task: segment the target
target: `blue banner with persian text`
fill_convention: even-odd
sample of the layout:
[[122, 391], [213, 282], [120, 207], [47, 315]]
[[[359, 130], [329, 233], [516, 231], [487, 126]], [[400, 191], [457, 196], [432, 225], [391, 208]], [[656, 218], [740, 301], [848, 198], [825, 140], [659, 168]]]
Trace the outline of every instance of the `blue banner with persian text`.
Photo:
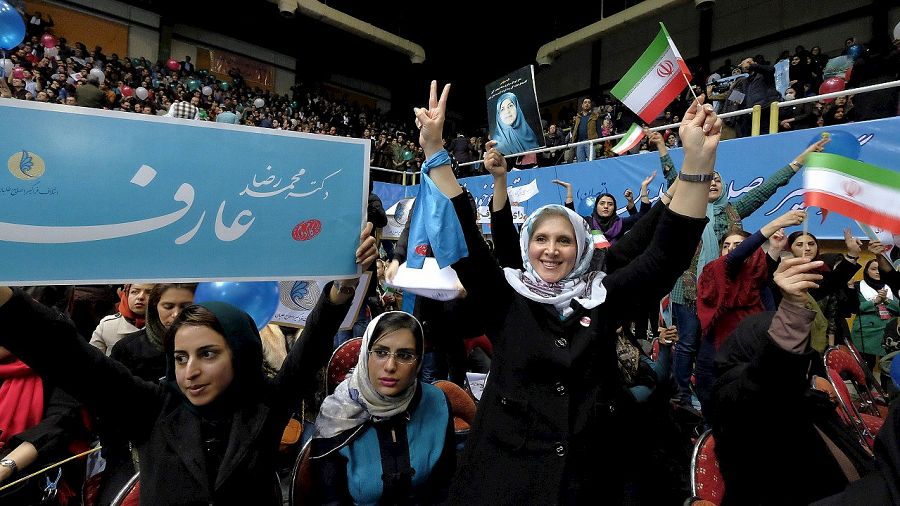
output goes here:
[[0, 140], [0, 152], [8, 169], [0, 171], [0, 284], [77, 283], [174, 280], [263, 280], [349, 277], [357, 272], [355, 253], [365, 216], [368, 188], [369, 141], [73, 107], [0, 100], [0, 115], [7, 126]]
[[[788, 164], [810, 144], [820, 139], [823, 132], [832, 134], [832, 148], [839, 147], [843, 153], [853, 152], [853, 158], [890, 170], [900, 171], [900, 116], [884, 119], [725, 141], [719, 144], [716, 166], [733, 203], [759, 185], [774, 172]], [[559, 166], [511, 172], [508, 177], [510, 200], [522, 207], [527, 214], [543, 205], [563, 202], [566, 195], [565, 189], [553, 183], [554, 178], [572, 182], [577, 212], [589, 216], [596, 195], [605, 191], [617, 196], [620, 214], [625, 212], [624, 190], [631, 187], [637, 195], [641, 180], [654, 170], [659, 172], [651, 187], [650, 197], [655, 200], [665, 186], [657, 152], [651, 152]], [[755, 212], [743, 220], [743, 228], [753, 232], [787, 210], [803, 208], [802, 174], [798, 173]], [[809, 222], [809, 231], [818, 237], [836, 239], [843, 237], [843, 228], [850, 227], [854, 234], [863, 236], [853, 221], [831, 212], [821, 224], [821, 209], [814, 208], [810, 211], [817, 216]], [[484, 215], [492, 190], [493, 178], [486, 175], [464, 179], [460, 182], [473, 194]], [[376, 182], [375, 191], [382, 199], [386, 210], [401, 198], [415, 196], [417, 188]], [[669, 152], [676, 166], [680, 168], [683, 158], [683, 149], [674, 149]]]

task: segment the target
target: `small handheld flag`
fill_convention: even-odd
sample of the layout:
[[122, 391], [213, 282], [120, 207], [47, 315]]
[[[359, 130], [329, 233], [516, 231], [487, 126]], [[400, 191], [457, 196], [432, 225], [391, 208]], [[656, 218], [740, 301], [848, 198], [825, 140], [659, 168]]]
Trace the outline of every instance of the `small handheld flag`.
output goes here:
[[838, 155], [826, 153], [810, 153], [807, 158], [803, 181], [804, 192], [804, 202], [806, 206], [815, 206], [833, 211], [861, 222], [900, 234], [900, 209], [896, 205], [900, 197], [900, 173]]
[[612, 148], [612, 151], [618, 155], [621, 155], [626, 153], [637, 145], [645, 136], [644, 130], [638, 124], [633, 124], [626, 133], [624, 137]]
[[637, 61], [613, 89], [611, 93], [639, 116], [643, 120], [648, 123], [656, 119], [684, 88], [689, 82], [691, 74], [687, 66], [669, 35], [664, 25], [660, 22], [660, 32]]

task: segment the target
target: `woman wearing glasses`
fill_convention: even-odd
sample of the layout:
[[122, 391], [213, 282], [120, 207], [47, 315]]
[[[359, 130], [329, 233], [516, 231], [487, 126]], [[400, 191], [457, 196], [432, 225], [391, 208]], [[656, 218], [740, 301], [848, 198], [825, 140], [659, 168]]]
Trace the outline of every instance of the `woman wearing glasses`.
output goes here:
[[312, 442], [310, 455], [316, 504], [432, 504], [441, 502], [445, 498], [455, 467], [455, 453], [452, 418], [448, 401], [442, 391], [431, 385], [417, 381], [423, 350], [423, 334], [421, 324], [409, 313], [393, 311], [380, 315], [369, 324], [363, 336], [358, 363], [352, 372], [323, 403], [316, 421], [316, 435]]

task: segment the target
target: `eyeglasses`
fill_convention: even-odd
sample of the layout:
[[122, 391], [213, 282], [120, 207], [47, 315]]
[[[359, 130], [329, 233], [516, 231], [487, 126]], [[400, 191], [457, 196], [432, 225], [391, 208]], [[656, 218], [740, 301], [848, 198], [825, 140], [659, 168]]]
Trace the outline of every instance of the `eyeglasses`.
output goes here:
[[404, 351], [392, 352], [386, 349], [376, 349], [368, 352], [370, 355], [375, 357], [376, 361], [383, 363], [387, 361], [390, 357], [394, 357], [396, 362], [403, 365], [411, 365], [417, 361], [418, 357], [415, 353], [408, 351]]

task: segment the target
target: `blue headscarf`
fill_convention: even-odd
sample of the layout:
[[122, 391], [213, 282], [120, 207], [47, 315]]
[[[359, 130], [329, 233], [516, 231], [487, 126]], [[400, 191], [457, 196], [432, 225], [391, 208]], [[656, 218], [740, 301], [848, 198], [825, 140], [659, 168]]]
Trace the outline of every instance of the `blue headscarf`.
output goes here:
[[[514, 93], [508, 92], [503, 94], [497, 99], [496, 106], [496, 130], [493, 134], [493, 140], [498, 141], [497, 149], [504, 154], [508, 154], [524, 152], [539, 147], [540, 144], [535, 134], [525, 119], [523, 112], [520, 108], [518, 98]], [[516, 117], [511, 125], [506, 125], [500, 118], [501, 105], [507, 98], [511, 101], [517, 112]]]

